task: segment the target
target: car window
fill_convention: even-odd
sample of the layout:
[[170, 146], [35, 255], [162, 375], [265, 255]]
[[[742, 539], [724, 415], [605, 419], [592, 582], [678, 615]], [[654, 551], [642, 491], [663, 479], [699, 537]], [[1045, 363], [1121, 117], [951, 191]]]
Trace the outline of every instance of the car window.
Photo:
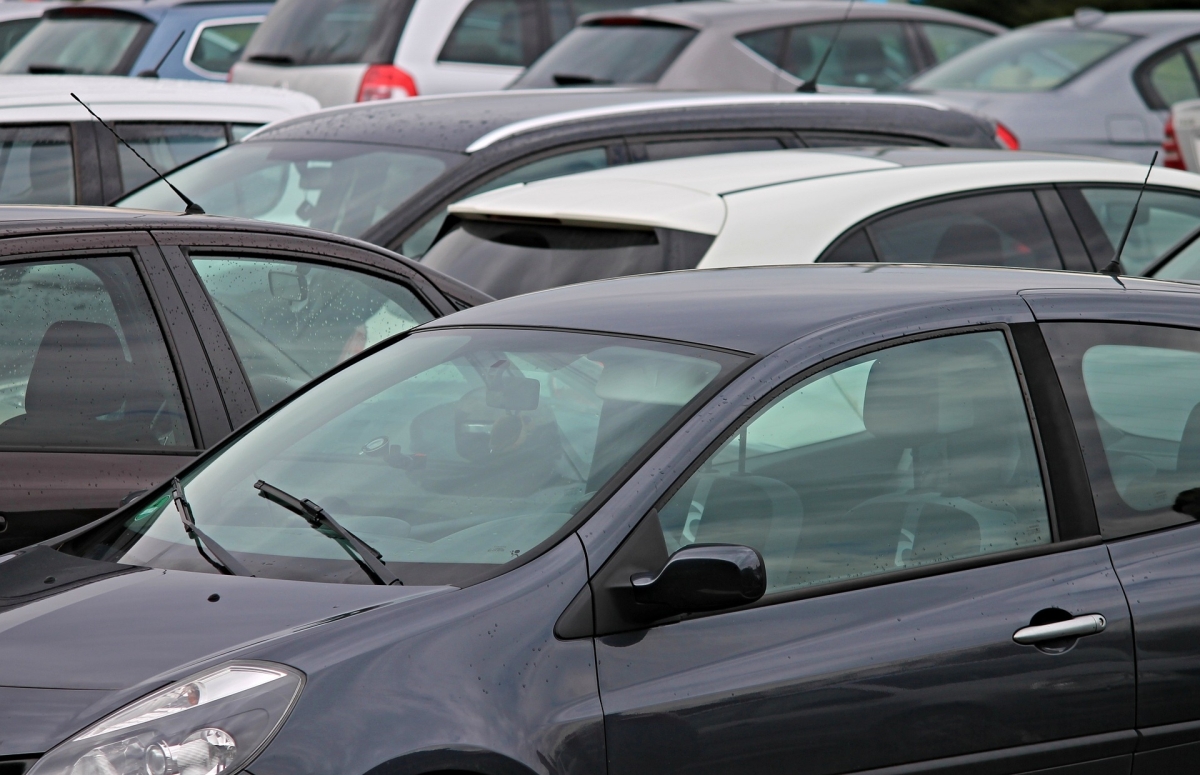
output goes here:
[[512, 88], [539, 88], [600, 85], [652, 84], [660, 78], [696, 35], [693, 29], [672, 24], [648, 23], [605, 25], [586, 25], [575, 28], [530, 66], [528, 70], [512, 84]]
[[[1122, 254], [1122, 264], [1127, 274], [1142, 274], [1200, 226], [1200, 196], [1149, 190], [1145, 192], [1138, 207], [1138, 212]], [[1080, 189], [1086, 203], [1099, 222], [1113, 249], [1119, 243], [1130, 218], [1139, 192], [1136, 188], [1089, 187]]]
[[194, 41], [186, 61], [192, 66], [209, 75], [224, 75], [240, 57], [249, 40], [259, 25], [259, 20], [220, 24], [214, 23], [202, 28]]
[[868, 225], [866, 229], [879, 260], [886, 262], [971, 264], [1060, 269], [1063, 265], [1033, 191], [1010, 191], [957, 198], [911, 208], [885, 217]]
[[[524, 183], [608, 167], [608, 154], [605, 146], [571, 151], [530, 162], [507, 172], [463, 194], [460, 198], [464, 198], [513, 184]], [[419, 258], [427, 252], [440, 231], [449, 211], [444, 208], [401, 243], [398, 252], [410, 258]]]
[[0, 21], [0, 59], [39, 22], [39, 16], [30, 18]]
[[148, 20], [129, 14], [90, 15], [82, 16], [60, 15], [50, 10], [0, 61], [0, 73], [80, 74], [89, 75], [121, 75], [132, 63], [153, 26]]
[[538, 54], [537, 6], [530, 0], [473, 0], [467, 7], [451, 31], [439, 56], [439, 61], [474, 63], [522, 67], [528, 65]]
[[769, 403], [704, 462], [658, 513], [669, 552], [694, 543], [727, 543], [754, 547], [765, 557], [769, 593], [1051, 542], [1048, 510], [1027, 411], [1004, 333], [981, 332], [908, 343], [847, 361], [813, 376]]
[[810, 78], [836, 35], [836, 41], [817, 83], [823, 85], [878, 89], [894, 86], [910, 78], [917, 71], [902, 23], [889, 21], [859, 21], [841, 25], [834, 23], [803, 25], [744, 34], [737, 38], [770, 62], [803, 81]]
[[414, 5], [414, 0], [285, 0], [276, 4], [247, 44], [244, 59], [279, 65], [315, 65], [384, 62], [393, 61], [399, 39]]
[[1104, 535], [1113, 537], [1189, 522], [1200, 513], [1200, 497], [1195, 498], [1194, 511], [1180, 511], [1179, 494], [1200, 487], [1200, 332], [1165, 327], [1093, 323], [1049, 323], [1042, 326], [1078, 430]]
[[224, 256], [192, 256], [192, 262], [228, 332], [260, 408], [269, 407], [344, 360], [389, 337], [435, 318], [406, 286], [354, 271], [296, 261]]
[[652, 161], [741, 152], [780, 150], [786, 146], [777, 138], [771, 137], [750, 137], [705, 138], [651, 141], [643, 144], [646, 161]]
[[0, 400], [0, 447], [142, 449], [191, 448], [192, 441], [179, 390], [161, 333], [131, 259], [124, 257], [101, 257], [38, 263], [0, 265]]
[[0, 127], [0, 204], [47, 204], [70, 205], [75, 203], [75, 173], [70, 128], [65, 125], [43, 125], [24, 127]]
[[934, 55], [935, 62], [940, 63], [965, 51], [993, 37], [991, 33], [972, 28], [949, 24], [925, 22], [918, 22], [917, 26], [924, 34]]
[[[164, 123], [118, 122], [115, 127], [123, 139], [132, 146], [161, 173], [167, 173], [187, 162], [226, 145], [227, 139], [225, 125], [221, 123]], [[155, 179], [155, 174], [124, 145], [114, 141], [118, 157], [123, 192], [133, 190]]]
[[1182, 100], [1200, 97], [1193, 71], [1194, 65], [1185, 49], [1180, 50], [1162, 59], [1151, 67], [1146, 76], [1158, 99], [1158, 103], [1165, 107]]

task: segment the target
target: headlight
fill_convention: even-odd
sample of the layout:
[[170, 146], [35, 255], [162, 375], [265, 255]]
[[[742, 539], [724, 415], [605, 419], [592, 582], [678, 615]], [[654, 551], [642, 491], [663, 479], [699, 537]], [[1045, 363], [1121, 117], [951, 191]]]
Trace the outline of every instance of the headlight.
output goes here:
[[37, 762], [27, 775], [233, 775], [256, 755], [277, 731], [298, 697], [304, 681], [303, 675], [292, 668], [272, 663], [240, 662], [228, 663], [167, 686], [110, 715], [55, 748]]

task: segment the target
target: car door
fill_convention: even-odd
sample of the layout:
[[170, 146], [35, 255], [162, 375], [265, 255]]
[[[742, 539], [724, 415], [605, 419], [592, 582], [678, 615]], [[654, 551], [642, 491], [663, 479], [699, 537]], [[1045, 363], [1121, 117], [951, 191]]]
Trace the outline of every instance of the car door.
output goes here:
[[[597, 663], [611, 773], [711, 773], [985, 772], [1126, 773], [1135, 739], [1132, 635], [1126, 603], [1079, 486], [1078, 448], [1062, 429], [1066, 411], [1032, 323], [945, 332], [895, 341], [804, 371], [764, 398], [696, 461], [593, 578]], [[752, 546], [766, 561], [767, 595], [749, 608], [651, 621], [656, 614], [631, 599], [630, 573], [656, 572], [675, 549], [706, 542]], [[1089, 635], [1055, 637], [1065, 626]]]
[[[1171, 775], [1194, 772], [1200, 741], [1200, 551], [1200, 420], [1200, 325], [1180, 327], [1185, 315], [1176, 316], [1175, 325], [1141, 325], [1128, 323], [1071, 321], [1059, 299], [1034, 299], [1042, 325], [1076, 423], [1094, 494], [1100, 526], [1131, 608], [1136, 638], [1139, 744], [1134, 770], [1137, 774]], [[1181, 299], [1179, 307], [1195, 306], [1195, 295]]]
[[429, 279], [406, 264], [370, 252], [331, 242], [250, 234], [167, 231], [155, 233], [167, 262], [173, 271], [209, 353], [236, 427], [348, 358], [389, 337], [455, 310], [457, 306]]
[[0, 245], [0, 449], [0, 552], [51, 537], [113, 510], [129, 494], [161, 482], [189, 462], [197, 450], [226, 434], [231, 428], [194, 331], [168, 287], [152, 279], [166, 271], [148, 233], [128, 233], [4, 240]]

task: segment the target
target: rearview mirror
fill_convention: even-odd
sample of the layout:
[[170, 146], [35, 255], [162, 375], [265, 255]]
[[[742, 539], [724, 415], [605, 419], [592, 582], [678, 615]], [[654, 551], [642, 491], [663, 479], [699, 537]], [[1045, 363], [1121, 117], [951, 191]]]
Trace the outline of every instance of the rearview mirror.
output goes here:
[[686, 613], [719, 610], [752, 603], [762, 597], [766, 590], [766, 571], [762, 556], [754, 549], [746, 546], [719, 544], [700, 544], [682, 548], [672, 555], [657, 576], [647, 573], [634, 574], [631, 578], [635, 599], [638, 603], [667, 606], [680, 613]]

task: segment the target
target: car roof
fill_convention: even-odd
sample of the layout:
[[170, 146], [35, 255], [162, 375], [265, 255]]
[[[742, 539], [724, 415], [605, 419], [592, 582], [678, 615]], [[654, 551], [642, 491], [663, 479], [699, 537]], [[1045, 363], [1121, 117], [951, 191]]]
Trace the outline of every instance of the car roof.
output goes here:
[[[679, 24], [699, 29], [723, 30], [733, 32], [797, 23], [841, 20], [846, 13], [847, 3], [840, 0], [798, 0], [752, 3], [715, 2], [711, 1], [676, 3], [647, 6], [625, 11], [610, 11], [587, 15], [580, 20], [585, 23], [605, 18], [635, 17]], [[852, 10], [851, 19], [896, 18], [947, 21], [994, 32], [1002, 32], [1005, 28], [986, 20], [940, 9], [893, 3], [858, 3]]]
[[21, 123], [55, 121], [87, 121], [91, 116], [69, 96], [74, 92], [107, 121], [170, 120], [237, 122], [261, 124], [317, 110], [320, 104], [309, 95], [283, 89], [202, 81], [77, 75], [1, 75], [0, 80], [0, 123]]
[[948, 140], [966, 131], [961, 124], [979, 119], [945, 109], [944, 105], [928, 99], [889, 95], [842, 95], [708, 94], [612, 88], [560, 90], [538, 89], [447, 95], [334, 107], [262, 128], [246, 140], [318, 140], [394, 144], [456, 152], [478, 152], [511, 137], [557, 126], [579, 127], [580, 123], [657, 111], [716, 110], [725, 105], [748, 110], [755, 106], [803, 109], [819, 106], [857, 106], [865, 111], [876, 105], [881, 109], [921, 111], [922, 120], [914, 117], [912, 135]]
[[1200, 27], [1200, 11], [1136, 11], [1130, 12], [1104, 13], [1094, 17], [1094, 21], [1083, 24], [1076, 23], [1075, 17], [1071, 16], [1048, 20], [1022, 28], [1023, 30], [1044, 29], [1078, 29], [1079, 31], [1100, 30], [1123, 32], [1140, 35], [1182, 32], [1190, 27]]
[[696, 270], [643, 275], [585, 283], [503, 299], [426, 324], [425, 329], [461, 326], [515, 326], [573, 329], [673, 340], [761, 355], [769, 353], [803, 336], [851, 320], [913, 307], [924, 308], [944, 303], [1009, 298], [1021, 291], [1039, 289], [1087, 289], [1120, 293], [1126, 289], [1200, 293], [1200, 289], [1181, 284], [1122, 277], [1123, 286], [1108, 275], [973, 266], [876, 264], [821, 264], [800, 266]]
[[[724, 197], [789, 184], [854, 175], [864, 198], [869, 197], [873, 186], [866, 176], [895, 170], [924, 168], [929, 172], [909, 182], [914, 199], [922, 197], [916, 179], [964, 182], [956, 191], [994, 186], [1095, 180], [1140, 183], [1146, 167], [1127, 162], [1055, 154], [979, 149], [933, 148], [865, 148], [861, 149], [803, 149], [726, 154], [628, 165], [505, 187], [459, 201], [449, 208], [458, 216], [547, 219], [564, 224], [589, 225], [605, 224], [674, 229], [718, 235], [726, 216]], [[1200, 177], [1187, 173], [1155, 167], [1151, 176], [1152, 183], [1200, 189]], [[1003, 182], [987, 179], [989, 167]]]
[[0, 20], [9, 20], [35, 18], [39, 17], [48, 9], [60, 7], [62, 3], [45, 1], [32, 2], [25, 0], [1, 0], [0, 5]]

